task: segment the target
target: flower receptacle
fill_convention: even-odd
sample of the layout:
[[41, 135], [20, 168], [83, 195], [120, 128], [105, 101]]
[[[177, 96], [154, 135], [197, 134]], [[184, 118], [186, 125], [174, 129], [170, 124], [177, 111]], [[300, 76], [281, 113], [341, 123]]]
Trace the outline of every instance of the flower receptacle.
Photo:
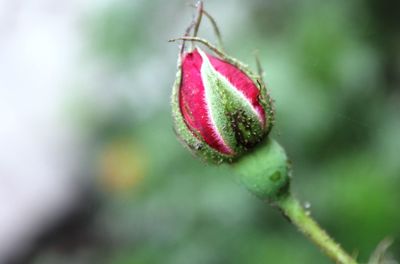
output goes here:
[[263, 200], [267, 200], [271, 202], [275, 202], [281, 197], [288, 194], [290, 185], [290, 168], [287, 156], [283, 148], [274, 139], [268, 138], [254, 149], [252, 151], [251, 155], [245, 155], [232, 164], [233, 169], [237, 172], [241, 183], [252, 193]]

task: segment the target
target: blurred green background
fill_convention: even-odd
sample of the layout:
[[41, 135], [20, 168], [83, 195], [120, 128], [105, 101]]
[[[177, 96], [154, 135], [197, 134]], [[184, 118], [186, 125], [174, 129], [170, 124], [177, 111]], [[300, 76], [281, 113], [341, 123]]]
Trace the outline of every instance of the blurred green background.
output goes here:
[[[180, 144], [173, 133], [169, 102], [171, 89], [175, 77], [178, 45], [166, 40], [182, 35], [194, 11], [187, 0], [163, 0], [115, 0], [85, 15], [82, 20], [85, 52], [82, 58], [83, 63], [100, 65], [101, 70], [96, 84], [108, 100], [107, 107], [90, 97], [76, 94], [70, 108], [89, 143], [88, 158], [81, 170], [92, 176], [85, 201], [88, 205], [69, 221], [39, 243], [32, 257], [34, 263], [138, 263], [189, 264], [212, 263], [332, 263], [274, 209], [254, 197], [239, 185], [229, 169], [205, 165], [194, 158]], [[267, 86], [276, 102], [277, 122], [272, 134], [286, 149], [293, 163], [293, 190], [303, 201], [311, 204], [312, 215], [350, 252], [358, 256], [360, 261], [366, 262], [378, 243], [388, 236], [396, 240], [389, 250], [393, 258], [400, 260], [400, 29], [399, 2], [386, 0], [321, 1], [315, 0], [296, 1], [290, 0], [215, 1], [205, 0], [205, 7], [219, 22], [227, 52], [254, 67], [253, 50], [258, 49], [265, 72]], [[199, 34], [215, 42], [210, 25], [204, 20]], [[86, 83], [76, 82], [77, 90]]]

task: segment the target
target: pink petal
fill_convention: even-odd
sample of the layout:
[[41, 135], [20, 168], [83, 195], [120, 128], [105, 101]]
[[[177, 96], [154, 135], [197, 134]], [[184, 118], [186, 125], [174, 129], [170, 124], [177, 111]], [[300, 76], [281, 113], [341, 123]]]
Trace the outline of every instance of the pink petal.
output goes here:
[[182, 64], [182, 77], [179, 98], [180, 107], [185, 121], [189, 128], [195, 135], [199, 134], [207, 144], [222, 153], [227, 154], [234, 154], [230, 147], [226, 145], [218, 131], [212, 124], [209, 113], [207, 111], [207, 106], [205, 100], [205, 90], [201, 75], [202, 58], [196, 48], [194, 51], [186, 54], [184, 56]]

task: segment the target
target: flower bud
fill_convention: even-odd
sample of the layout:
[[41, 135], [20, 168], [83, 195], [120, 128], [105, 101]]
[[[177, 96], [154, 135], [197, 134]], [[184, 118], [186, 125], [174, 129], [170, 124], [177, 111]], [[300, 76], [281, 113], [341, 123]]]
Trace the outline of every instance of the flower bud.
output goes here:
[[192, 51], [184, 53], [178, 64], [178, 71], [173, 91], [172, 99], [173, 115], [175, 123], [175, 129], [178, 136], [195, 154], [207, 161], [218, 163], [225, 161], [231, 162], [255, 146], [268, 134], [272, 126], [273, 118], [273, 113], [271, 101], [259, 76], [252, 73], [244, 66], [232, 59], [216, 57], [206, 53], [198, 47]]

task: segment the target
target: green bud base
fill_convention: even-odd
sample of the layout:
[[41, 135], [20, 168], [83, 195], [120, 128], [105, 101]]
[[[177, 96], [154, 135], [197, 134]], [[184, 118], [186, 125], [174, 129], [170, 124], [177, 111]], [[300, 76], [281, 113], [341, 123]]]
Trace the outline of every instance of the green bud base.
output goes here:
[[267, 200], [271, 202], [275, 201], [280, 197], [289, 191], [290, 177], [288, 159], [284, 150], [275, 140], [268, 138], [250, 153], [240, 158], [240, 159], [231, 165], [240, 177], [241, 183], [252, 193], [263, 200]]

